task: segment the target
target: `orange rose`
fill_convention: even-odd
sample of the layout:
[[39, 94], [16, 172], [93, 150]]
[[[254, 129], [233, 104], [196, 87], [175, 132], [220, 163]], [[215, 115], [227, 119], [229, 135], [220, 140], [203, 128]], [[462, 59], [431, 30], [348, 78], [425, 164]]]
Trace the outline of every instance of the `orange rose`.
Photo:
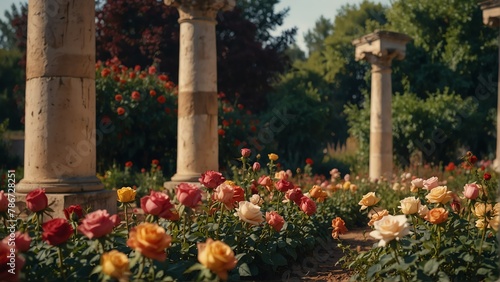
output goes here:
[[345, 225], [345, 223], [340, 217], [336, 217], [336, 218], [332, 220], [332, 228], [333, 226], [332, 237], [335, 239], [337, 239], [340, 234], [345, 234], [348, 230]]
[[327, 194], [325, 191], [323, 191], [319, 185], [314, 185], [310, 191], [309, 193], [312, 198], [316, 198], [319, 203], [323, 202], [328, 195]]
[[439, 224], [446, 221], [448, 218], [448, 212], [446, 209], [442, 208], [434, 208], [430, 210], [424, 218], [426, 220], [434, 224]]
[[374, 226], [374, 223], [377, 221], [381, 220], [384, 216], [389, 215], [389, 214], [388, 210], [384, 209], [385, 210], [376, 210], [369, 214], [370, 221], [369, 221], [368, 225], [370, 226]]
[[227, 280], [228, 276], [228, 271], [236, 267], [237, 261], [234, 254], [233, 250], [226, 244], [220, 241], [214, 241], [208, 237], [206, 243], [197, 243], [198, 251], [198, 259], [201, 264], [215, 273], [223, 280]]
[[150, 223], [142, 223], [131, 230], [127, 244], [130, 248], [134, 249], [139, 252], [146, 257], [154, 259], [160, 261], [164, 261], [166, 258], [166, 254], [165, 249], [169, 247], [172, 239], [170, 235], [166, 234], [165, 229], [156, 224]]

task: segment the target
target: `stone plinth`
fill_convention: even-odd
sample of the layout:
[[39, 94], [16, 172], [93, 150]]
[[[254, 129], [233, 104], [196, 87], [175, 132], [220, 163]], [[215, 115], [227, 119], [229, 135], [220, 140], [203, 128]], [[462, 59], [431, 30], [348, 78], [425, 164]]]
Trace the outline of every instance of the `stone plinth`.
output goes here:
[[218, 128], [217, 79], [217, 59], [216, 48], [215, 19], [218, 11], [232, 9], [235, 4], [235, 0], [165, 0], [165, 4], [175, 7], [179, 10], [180, 36], [180, 42], [178, 98], [177, 169], [176, 174], [171, 178], [174, 183], [185, 182], [196, 182], [202, 173], [208, 170], [218, 170], [218, 137], [217, 132]]
[[18, 197], [22, 198], [27, 193], [38, 187], [43, 187], [50, 198], [58, 199], [58, 206], [65, 207], [77, 203], [84, 204], [88, 200], [95, 203], [94, 208], [105, 208], [111, 213], [116, 213], [116, 202], [96, 200], [101, 198], [117, 197], [113, 191], [102, 191], [103, 185], [96, 176], [96, 154], [95, 125], [96, 121], [95, 96], [95, 0], [82, 1], [60, 0], [30, 0], [28, 8], [28, 30], [27, 45], [25, 133], [24, 177], [17, 186]]
[[375, 31], [375, 32], [364, 36], [353, 41], [356, 48], [355, 53], [355, 60], [367, 60], [372, 66], [370, 118], [370, 141], [369, 164], [369, 175], [370, 179], [378, 179], [381, 177], [392, 178], [393, 153], [392, 134], [392, 102], [391, 63], [394, 58], [401, 60], [405, 57], [406, 43], [412, 39], [404, 34], [387, 31]]

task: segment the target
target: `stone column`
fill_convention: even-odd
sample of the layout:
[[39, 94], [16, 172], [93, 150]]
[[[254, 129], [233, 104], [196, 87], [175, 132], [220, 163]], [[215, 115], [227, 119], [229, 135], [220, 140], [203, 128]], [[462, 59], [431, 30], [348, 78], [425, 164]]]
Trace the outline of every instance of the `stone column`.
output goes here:
[[18, 200], [22, 200], [27, 193], [39, 187], [44, 188], [49, 197], [49, 202], [55, 202], [52, 208], [55, 212], [54, 216], [63, 216], [62, 209], [73, 204], [80, 204], [83, 208], [90, 207], [94, 209], [105, 208], [111, 213], [116, 213], [116, 193], [112, 191], [104, 191], [103, 186], [96, 176], [95, 83], [95, 0], [74, 1], [70, 0], [29, 0], [28, 13], [26, 84], [24, 177], [17, 186]]
[[[500, 28], [500, 0], [489, 0], [489, 1], [480, 2], [481, 8], [483, 11], [483, 20], [484, 24], [489, 26], [493, 28]], [[494, 169], [498, 172], [500, 172], [500, 110], [500, 70], [498, 75], [497, 102], [497, 131], [496, 142], [496, 153], [494, 163]], [[499, 38], [499, 67], [500, 65], [500, 36]]]
[[392, 135], [392, 110], [391, 106], [392, 96], [391, 73], [391, 63], [394, 58], [401, 60], [405, 57], [405, 45], [410, 39], [407, 35], [386, 31], [375, 31], [375, 32], [364, 36], [353, 41], [356, 48], [355, 55], [355, 60], [366, 60], [372, 65], [370, 123], [369, 174], [370, 179], [378, 179], [381, 177], [392, 179], [393, 152]]
[[177, 8], [179, 12], [180, 34], [178, 113], [177, 158], [177, 172], [172, 178], [172, 183], [183, 182], [197, 182], [202, 173], [208, 170], [218, 170], [218, 137], [217, 133], [218, 125], [217, 82], [217, 61], [215, 28], [217, 11], [222, 10], [231, 10], [235, 4], [235, 0], [165, 0], [165, 4]]

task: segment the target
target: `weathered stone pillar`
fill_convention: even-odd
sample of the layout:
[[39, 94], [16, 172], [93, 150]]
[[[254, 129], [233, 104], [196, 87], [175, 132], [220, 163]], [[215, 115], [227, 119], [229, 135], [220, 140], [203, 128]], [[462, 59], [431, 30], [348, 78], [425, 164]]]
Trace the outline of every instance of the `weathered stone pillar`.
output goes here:
[[411, 38], [406, 35], [398, 33], [386, 31], [375, 31], [375, 32], [364, 36], [353, 41], [356, 48], [355, 55], [355, 60], [366, 60], [372, 65], [370, 123], [369, 174], [370, 179], [379, 179], [380, 177], [391, 178], [392, 176], [393, 155], [392, 132], [392, 110], [391, 106], [392, 96], [391, 73], [391, 63], [394, 58], [401, 60], [405, 57], [405, 45]]
[[[493, 28], [500, 28], [500, 0], [489, 0], [489, 1], [480, 2], [481, 8], [483, 11], [483, 23]], [[497, 104], [497, 126], [496, 147], [496, 153], [494, 163], [494, 169], [500, 173], [500, 110], [500, 70], [498, 76], [498, 80], [497, 97], [498, 95]], [[500, 66], [500, 36], [499, 38], [499, 68]]]
[[50, 202], [54, 202], [55, 216], [63, 216], [62, 209], [73, 204], [79, 204], [83, 207], [106, 208], [111, 213], [116, 213], [116, 193], [112, 191], [104, 191], [103, 186], [96, 176], [95, 101], [95, 0], [74, 1], [70, 0], [29, 0], [28, 13], [27, 60], [26, 73], [25, 142], [24, 177], [17, 186], [18, 201], [29, 192], [39, 187], [44, 188], [48, 194]]
[[218, 140], [217, 129], [218, 125], [217, 84], [217, 61], [215, 28], [217, 11], [222, 10], [231, 10], [235, 4], [235, 0], [165, 0], [165, 4], [177, 8], [179, 12], [180, 34], [178, 113], [177, 158], [177, 173], [171, 178], [172, 182], [197, 182], [201, 174], [208, 170], [218, 170]]

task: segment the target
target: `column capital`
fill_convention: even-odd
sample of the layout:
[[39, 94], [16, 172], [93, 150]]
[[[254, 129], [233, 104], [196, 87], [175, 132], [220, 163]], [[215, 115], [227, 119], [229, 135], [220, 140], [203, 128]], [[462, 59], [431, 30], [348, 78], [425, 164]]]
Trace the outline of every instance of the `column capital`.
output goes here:
[[352, 41], [352, 44], [356, 47], [355, 54], [355, 60], [365, 60], [373, 64], [385, 65], [390, 67], [391, 62], [394, 58], [401, 60], [405, 57], [406, 45], [411, 39], [410, 37], [404, 34], [388, 31], [381, 31], [377, 30], [374, 32], [363, 36]]
[[232, 10], [236, 4], [236, 0], [164, 0], [164, 3], [168, 6], [172, 6], [177, 8], [179, 12], [179, 22], [182, 22], [186, 20], [196, 20], [215, 21], [216, 15], [219, 10], [226, 11]]
[[481, 8], [483, 11], [483, 20], [484, 24], [489, 26], [492, 27], [496, 27], [500, 26], [500, 0], [486, 0], [488, 1], [483, 1], [479, 3]]

